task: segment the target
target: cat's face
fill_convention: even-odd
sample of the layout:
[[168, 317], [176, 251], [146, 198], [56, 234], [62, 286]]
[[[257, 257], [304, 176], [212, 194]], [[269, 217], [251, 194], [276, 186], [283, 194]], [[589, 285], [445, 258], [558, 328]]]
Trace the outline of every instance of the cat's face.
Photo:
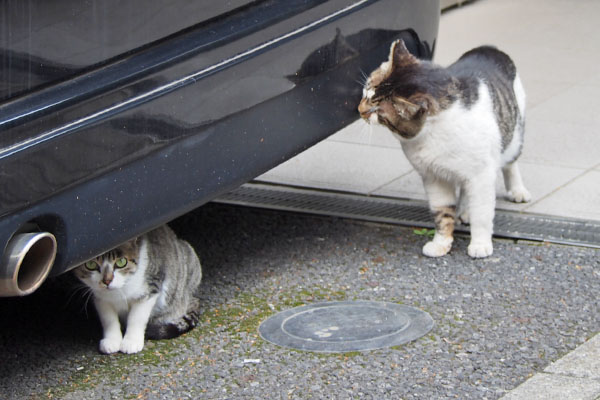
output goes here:
[[401, 39], [391, 45], [390, 52], [388, 60], [382, 63], [380, 67], [373, 71], [366, 81], [363, 90], [363, 96], [358, 108], [360, 115], [365, 121], [384, 125], [394, 132], [405, 138], [411, 138], [417, 135], [422, 126], [430, 108], [431, 100], [428, 95], [419, 90], [419, 85], [415, 83], [420, 75], [420, 63], [407, 49]]
[[123, 288], [130, 276], [135, 273], [138, 267], [137, 263], [139, 251], [137, 240], [132, 240], [119, 247], [108, 252], [75, 268], [74, 272], [77, 277], [94, 291], [103, 291], [119, 289]]

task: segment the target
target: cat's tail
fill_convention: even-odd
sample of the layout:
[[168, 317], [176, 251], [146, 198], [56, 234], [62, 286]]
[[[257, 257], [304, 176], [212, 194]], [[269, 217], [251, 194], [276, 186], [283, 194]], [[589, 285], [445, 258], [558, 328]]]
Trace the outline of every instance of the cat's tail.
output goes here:
[[170, 339], [175, 338], [193, 329], [197, 324], [200, 316], [198, 311], [191, 311], [177, 321], [161, 324], [153, 323], [149, 323], [146, 328], [145, 338], [155, 340], [164, 339]]

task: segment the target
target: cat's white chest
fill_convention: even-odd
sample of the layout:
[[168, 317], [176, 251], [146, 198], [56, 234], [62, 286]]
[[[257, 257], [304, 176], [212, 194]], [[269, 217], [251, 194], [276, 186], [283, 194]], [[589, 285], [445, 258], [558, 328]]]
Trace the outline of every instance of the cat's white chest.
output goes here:
[[129, 276], [125, 284], [122, 289], [125, 296], [130, 299], [134, 299], [144, 297], [148, 294], [148, 288], [146, 276], [146, 270], [149, 262], [148, 258], [147, 241], [143, 239], [138, 256], [138, 267], [133, 275]]
[[414, 139], [400, 139], [405, 154], [413, 166], [422, 176], [429, 175], [439, 176], [451, 181], [464, 181], [492, 163], [498, 165], [501, 146], [500, 133], [494, 118], [492, 101], [486, 86], [481, 84], [479, 90], [479, 100], [468, 109], [459, 102], [454, 103], [451, 107], [428, 119], [425, 123], [421, 131]]

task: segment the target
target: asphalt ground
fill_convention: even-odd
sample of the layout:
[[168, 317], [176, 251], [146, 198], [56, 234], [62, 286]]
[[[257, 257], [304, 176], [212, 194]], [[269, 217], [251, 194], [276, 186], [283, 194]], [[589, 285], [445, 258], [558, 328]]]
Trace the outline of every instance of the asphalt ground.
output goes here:
[[[144, 351], [135, 355], [100, 355], [96, 349], [101, 332], [92, 307], [73, 285], [70, 275], [53, 279], [30, 297], [0, 299], [0, 391], [2, 399], [49, 398], [72, 399], [187, 399], [356, 399], [496, 399], [600, 331], [600, 253], [594, 249], [495, 239], [494, 255], [484, 260], [471, 260], [466, 253], [468, 237], [458, 236], [450, 254], [440, 259], [424, 258], [419, 250], [427, 239], [410, 228], [346, 220], [210, 204], [175, 221], [171, 226], [197, 249], [203, 263], [204, 277], [201, 289], [203, 316], [197, 329], [175, 340], [147, 342]], [[431, 332], [422, 338], [402, 346], [371, 351], [340, 354], [311, 353], [286, 349], [263, 341], [256, 332], [260, 322], [276, 312], [299, 305], [331, 300], [366, 300], [394, 302], [416, 307], [428, 312], [436, 322]]]

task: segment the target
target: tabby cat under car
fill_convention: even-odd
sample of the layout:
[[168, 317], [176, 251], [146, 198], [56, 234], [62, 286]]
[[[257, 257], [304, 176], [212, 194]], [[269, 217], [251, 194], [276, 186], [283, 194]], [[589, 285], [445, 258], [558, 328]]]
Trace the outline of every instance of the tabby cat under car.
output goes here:
[[[163, 339], [176, 337], [195, 327], [198, 319], [199, 302], [195, 295], [202, 278], [202, 274], [200, 262], [193, 248], [186, 242], [177, 238], [174, 232], [165, 225], [130, 241], [76, 268], [74, 273], [91, 291], [96, 309], [103, 328], [103, 338], [98, 346], [102, 353], [134, 353], [143, 350], [145, 337], [152, 339]], [[121, 321], [125, 326], [124, 336], [121, 327]]]

